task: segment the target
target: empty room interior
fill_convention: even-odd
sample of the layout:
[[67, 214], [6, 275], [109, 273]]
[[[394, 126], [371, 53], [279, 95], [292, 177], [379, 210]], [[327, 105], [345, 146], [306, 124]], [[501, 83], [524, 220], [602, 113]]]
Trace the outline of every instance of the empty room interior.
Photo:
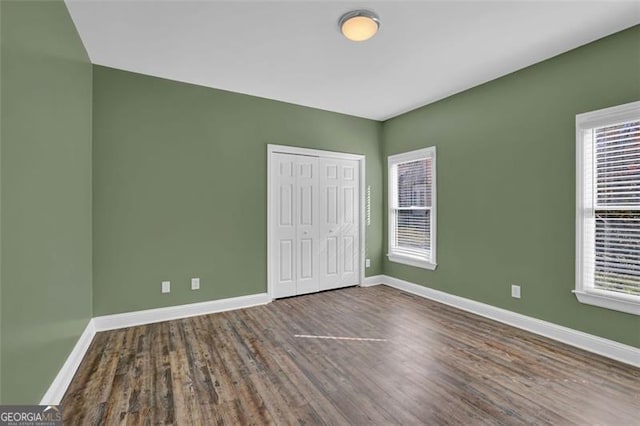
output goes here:
[[174, 424], [178, 425], [249, 424], [524, 424], [637, 425], [640, 420], [640, 1], [308, 1], [0, 0], [0, 424], [24, 424], [28, 410], [55, 424]]

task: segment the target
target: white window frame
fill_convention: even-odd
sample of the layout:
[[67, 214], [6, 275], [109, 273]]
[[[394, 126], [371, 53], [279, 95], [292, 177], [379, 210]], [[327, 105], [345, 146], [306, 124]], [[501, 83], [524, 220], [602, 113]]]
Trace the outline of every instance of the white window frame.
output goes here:
[[[434, 146], [426, 148], [389, 156], [388, 161], [388, 259], [393, 262], [409, 265], [430, 270], [435, 270], [437, 266], [436, 259], [437, 200], [436, 167], [436, 148]], [[432, 159], [432, 204], [430, 208], [431, 259], [397, 253], [394, 249], [396, 213], [393, 207], [397, 189], [397, 185], [394, 166], [401, 163], [420, 160], [428, 157]]]
[[586, 188], [593, 178], [585, 175], [585, 164], [592, 150], [586, 145], [592, 143], [589, 131], [596, 128], [608, 125], [614, 125], [622, 122], [640, 119], [640, 101], [622, 105], [576, 115], [576, 280], [574, 293], [580, 303], [588, 304], [623, 312], [640, 315], [640, 296], [621, 293], [594, 288], [594, 283], [588, 281], [585, 277], [588, 268], [594, 268], [592, 263], [585, 261], [586, 241], [587, 235], [585, 230], [592, 225], [593, 212], [592, 189]]

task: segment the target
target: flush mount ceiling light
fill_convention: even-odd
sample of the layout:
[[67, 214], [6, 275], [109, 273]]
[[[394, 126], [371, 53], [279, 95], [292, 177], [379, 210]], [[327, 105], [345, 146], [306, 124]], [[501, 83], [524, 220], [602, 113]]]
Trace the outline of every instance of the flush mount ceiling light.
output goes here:
[[354, 10], [343, 15], [339, 20], [339, 24], [342, 34], [349, 40], [358, 42], [368, 40], [376, 34], [380, 25], [379, 17], [373, 12], [365, 10]]

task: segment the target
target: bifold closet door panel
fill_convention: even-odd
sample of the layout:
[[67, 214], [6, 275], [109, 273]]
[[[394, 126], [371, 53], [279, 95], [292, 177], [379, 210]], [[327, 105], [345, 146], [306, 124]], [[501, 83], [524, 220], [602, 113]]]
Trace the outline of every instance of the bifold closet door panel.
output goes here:
[[359, 232], [360, 228], [359, 218], [360, 208], [360, 197], [359, 193], [360, 181], [359, 163], [354, 160], [341, 160], [341, 165], [340, 169], [341, 177], [341, 182], [342, 220], [340, 228], [340, 242], [339, 255], [342, 260], [342, 265], [340, 281], [341, 286], [355, 285], [360, 282], [359, 274], [360, 270], [360, 236]]
[[296, 294], [304, 294], [319, 291], [319, 222], [318, 218], [319, 204], [319, 191], [318, 158], [307, 156], [296, 156], [297, 221], [296, 225], [297, 229], [297, 260], [296, 264], [297, 276], [297, 289]]
[[296, 175], [297, 161], [296, 156], [277, 153], [272, 154], [271, 173], [272, 199], [271, 224], [272, 228], [271, 265], [271, 271], [275, 298], [292, 296], [297, 294], [297, 282], [296, 259], [297, 235], [296, 228], [298, 199], [296, 187]]
[[359, 219], [360, 206], [359, 185], [359, 163], [354, 160], [350, 160], [327, 158], [320, 158], [319, 162], [320, 174], [320, 240], [321, 244], [320, 253], [320, 289], [324, 290], [359, 284], [360, 258]]
[[319, 213], [320, 225], [320, 239], [322, 243], [320, 249], [320, 289], [325, 290], [340, 287], [340, 281], [342, 265], [339, 253], [340, 237], [341, 210], [339, 201], [341, 184], [339, 176], [340, 160], [329, 158], [319, 158], [320, 180], [320, 209]]

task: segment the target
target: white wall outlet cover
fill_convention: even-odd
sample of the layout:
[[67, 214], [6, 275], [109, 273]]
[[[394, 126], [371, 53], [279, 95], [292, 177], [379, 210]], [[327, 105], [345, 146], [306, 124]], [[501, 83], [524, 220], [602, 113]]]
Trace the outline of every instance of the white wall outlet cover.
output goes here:
[[163, 281], [162, 284], [162, 293], [169, 293], [170, 291], [170, 281]]
[[192, 278], [191, 281], [191, 288], [192, 290], [196, 290], [200, 288], [200, 278]]
[[521, 289], [519, 285], [512, 285], [511, 288], [511, 296], [514, 298], [521, 298]]
[[368, 268], [371, 266], [371, 260], [367, 258], [365, 261], [365, 267]]

